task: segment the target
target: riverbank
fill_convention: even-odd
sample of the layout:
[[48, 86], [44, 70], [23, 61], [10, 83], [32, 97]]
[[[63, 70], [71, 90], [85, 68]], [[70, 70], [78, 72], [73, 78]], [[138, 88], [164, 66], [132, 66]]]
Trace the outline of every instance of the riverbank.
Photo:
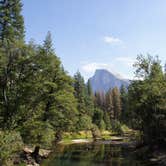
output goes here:
[[137, 159], [133, 157], [133, 152], [135, 149], [135, 142], [131, 141], [126, 141], [126, 137], [124, 136], [125, 137], [118, 135], [120, 136], [115, 136], [111, 137], [114, 139], [99, 139], [95, 142], [91, 142], [91, 140], [84, 139], [80, 139], [72, 140], [69, 144], [65, 144], [62, 142], [58, 145], [54, 152], [50, 155], [48, 159], [44, 160], [41, 165], [42, 166], [47, 166], [45, 165], [52, 166], [50, 165], [62, 166], [60, 165], [66, 166], [70, 165], [75, 166], [79, 166], [84, 165], [88, 166], [107, 165], [113, 165], [138, 166], [142, 166], [142, 165], [138, 163]]
[[[37, 159], [39, 161], [35, 161], [33, 154], [34, 150], [34, 148], [31, 144], [31, 146], [25, 146], [13, 162], [17, 165], [20, 163], [25, 163], [25, 165], [32, 166], [37, 166], [42, 160], [47, 158], [51, 152], [53, 150], [44, 149], [40, 149], [39, 152]], [[62, 139], [58, 144], [64, 145], [77, 144], [89, 144], [93, 142], [94, 141], [92, 135], [91, 131], [79, 131], [81, 132], [74, 133], [70, 133], [68, 132], [64, 133]], [[125, 139], [126, 141], [126, 137], [124, 134], [123, 136], [118, 134], [118, 133], [111, 131], [106, 131], [106, 130], [100, 132], [100, 136], [95, 140], [96, 142], [103, 141], [110, 141], [115, 144], [117, 140], [117, 142], [123, 141]], [[55, 149], [53, 148], [52, 148], [50, 149]]]
[[150, 165], [159, 166], [166, 166], [166, 149], [165, 145], [160, 145], [155, 144], [151, 145], [142, 145], [138, 147], [136, 146], [134, 153], [136, 154], [137, 158], [146, 160], [150, 162], [152, 164]]
[[[62, 155], [61, 159], [57, 159], [58, 160], [57, 164], [61, 163], [69, 163], [69, 164], [73, 162], [72, 160], [78, 157], [79, 156], [74, 156], [72, 157], [75, 153], [78, 155], [83, 155], [82, 157], [78, 159], [81, 162], [83, 162], [81, 158], [85, 158], [88, 152], [91, 157], [91, 155], [90, 151], [92, 151], [92, 153], [95, 153], [95, 149], [98, 151], [103, 151], [103, 147], [107, 147], [106, 150], [110, 149], [110, 148], [114, 151], [112, 152], [101, 152], [101, 154], [105, 153], [105, 157], [109, 154], [114, 155], [106, 160], [110, 160], [118, 155], [119, 155], [119, 159], [117, 159], [121, 164], [125, 163], [125, 166], [143, 166], [141, 165], [148, 166], [165, 166], [166, 164], [166, 152], [165, 150], [161, 148], [157, 149], [153, 149], [152, 151], [146, 150], [148, 148], [144, 146], [141, 148], [143, 149], [137, 148], [138, 142], [133, 140], [133, 138], [128, 138], [129, 140], [126, 139], [126, 136], [122, 136], [118, 135], [120, 136], [113, 136], [112, 139], [98, 139], [98, 140], [94, 142], [90, 139], [76, 139], [72, 140], [69, 142], [63, 142], [63, 141], [59, 143], [59, 147], [54, 151], [49, 159], [45, 159], [51, 164], [55, 162], [56, 164], [56, 159], [52, 159]], [[121, 150], [126, 152], [124, 158], [121, 157], [121, 154], [119, 154], [119, 150], [120, 152]], [[71, 153], [71, 156], [69, 155], [69, 159], [66, 155]], [[80, 149], [82, 147], [84, 147], [82, 151], [81, 153]], [[129, 165], [126, 165], [126, 160], [125, 162], [126, 159], [128, 163], [129, 162]], [[136, 162], [141, 161], [140, 165]], [[100, 154], [99, 152], [96, 152], [96, 154]], [[93, 159], [91, 160], [96, 160], [96, 157]], [[102, 160], [99, 162], [103, 162], [103, 158]], [[132, 165], [134, 161], [135, 165]], [[128, 160], [131, 160], [131, 164], [129, 161]], [[124, 152], [121, 153], [124, 155]], [[60, 163], [60, 160], [63, 159]], [[127, 156], [131, 156], [129, 158]], [[87, 157], [88, 161], [89, 157]], [[121, 162], [118, 160], [122, 160]], [[110, 161], [111, 163], [114, 161]], [[46, 165], [41, 165], [44, 166]]]
[[[63, 140], [59, 142], [58, 142], [57, 146], [65, 147], [78, 145], [79, 146], [83, 145], [90, 146], [95, 145], [99, 145], [103, 144], [104, 145], [108, 145], [112, 147], [119, 147], [128, 149], [128, 150], [133, 152], [138, 158], [143, 156], [147, 156], [147, 161], [157, 166], [158, 165], [164, 165], [166, 162], [166, 152], [158, 150], [159, 151], [148, 152], [147, 154], [146, 147], [144, 147], [141, 149], [137, 148], [138, 141], [137, 143], [138, 132], [136, 131], [129, 131], [122, 134], [114, 133], [109, 131], [105, 131], [101, 132], [101, 137], [99, 138], [94, 142], [90, 133], [81, 131], [82, 132], [69, 134], [70, 133], [64, 133]], [[30, 146], [25, 146], [22, 151], [15, 159], [14, 161], [14, 165], [18, 165], [22, 166], [22, 164], [20, 163], [24, 163], [24, 165], [23, 166], [40, 166], [40, 163], [50, 158], [50, 156], [54, 156], [55, 151], [57, 151], [56, 147], [55, 150], [46, 149], [40, 149], [39, 152], [38, 161], [35, 161], [33, 154], [34, 150], [34, 147]], [[137, 156], [138, 153], [141, 156]], [[73, 135], [74, 136], [76, 137], [74, 139]], [[152, 154], [151, 156], [148, 154]], [[82, 135], [81, 136], [81, 137], [78, 136]], [[65, 136], [67, 135], [68, 137]]]

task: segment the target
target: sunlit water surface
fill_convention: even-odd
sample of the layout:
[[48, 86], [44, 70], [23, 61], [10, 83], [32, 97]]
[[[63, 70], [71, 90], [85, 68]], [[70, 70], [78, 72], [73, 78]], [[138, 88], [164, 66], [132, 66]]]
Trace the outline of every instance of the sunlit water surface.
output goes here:
[[82, 144], [62, 145], [58, 145], [55, 152], [52, 155], [49, 159], [45, 160], [42, 164], [42, 166], [146, 166], [150, 164], [148, 164], [142, 161], [138, 160], [134, 154], [134, 150], [127, 147], [128, 146], [114, 145], [113, 145], [109, 143], [101, 142], [99, 143]]

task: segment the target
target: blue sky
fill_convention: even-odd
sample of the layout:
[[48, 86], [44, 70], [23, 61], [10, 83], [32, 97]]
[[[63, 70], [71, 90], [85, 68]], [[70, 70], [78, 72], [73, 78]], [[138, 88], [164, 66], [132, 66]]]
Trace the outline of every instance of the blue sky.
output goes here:
[[86, 79], [93, 75], [96, 68], [104, 68], [121, 75], [126, 78], [132, 78], [134, 70], [133, 71], [132, 64], [139, 53], [145, 54], [149, 53], [153, 55], [159, 55], [160, 59], [165, 63], [166, 57], [166, 0], [46, 0], [48, 1], [40, 0], [23, 0], [23, 14], [25, 19], [26, 35], [26, 40], [29, 41], [32, 37], [38, 43], [42, 43], [46, 35], [47, 31], [51, 31], [53, 37], [54, 45], [57, 54], [60, 58], [66, 70], [72, 75], [78, 70], [79, 70]]

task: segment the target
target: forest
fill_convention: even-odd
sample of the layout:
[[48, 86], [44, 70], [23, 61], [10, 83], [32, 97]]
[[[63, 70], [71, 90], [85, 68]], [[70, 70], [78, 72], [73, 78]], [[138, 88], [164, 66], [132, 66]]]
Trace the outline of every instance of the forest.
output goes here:
[[43, 44], [38, 44], [33, 41], [25, 42], [25, 36], [24, 19], [21, 13], [22, 9], [22, 4], [20, 0], [0, 0], [0, 165], [12, 165], [14, 157], [22, 150], [25, 145], [35, 146], [33, 154], [35, 159], [40, 148], [50, 149], [65, 137], [74, 137], [73, 134], [78, 135], [79, 131], [89, 132], [95, 141], [101, 136], [101, 131], [111, 131], [119, 134], [123, 134], [123, 128], [129, 128], [140, 132], [141, 145], [147, 145], [150, 147], [156, 146], [161, 147], [166, 145], [166, 64], [164, 69], [158, 56], [145, 55], [138, 55], [134, 66], [136, 79], [131, 81], [129, 87], [122, 86], [119, 90], [116, 86], [106, 93], [102, 92], [93, 92], [89, 81], [85, 82], [83, 77], [78, 70], [74, 76], [70, 76], [63, 66], [53, 46], [51, 32], [48, 32], [43, 40]]

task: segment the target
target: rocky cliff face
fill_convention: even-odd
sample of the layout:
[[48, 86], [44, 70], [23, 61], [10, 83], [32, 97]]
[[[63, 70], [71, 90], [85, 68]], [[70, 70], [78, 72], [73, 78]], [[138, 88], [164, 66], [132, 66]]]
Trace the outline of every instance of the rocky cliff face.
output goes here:
[[93, 92], [101, 91], [106, 92], [111, 88], [115, 87], [115, 86], [119, 88], [123, 85], [127, 87], [128, 87], [130, 82], [129, 80], [120, 78], [114, 74], [104, 69], [97, 69], [95, 72], [94, 76], [93, 76], [89, 79], [90, 81]]

